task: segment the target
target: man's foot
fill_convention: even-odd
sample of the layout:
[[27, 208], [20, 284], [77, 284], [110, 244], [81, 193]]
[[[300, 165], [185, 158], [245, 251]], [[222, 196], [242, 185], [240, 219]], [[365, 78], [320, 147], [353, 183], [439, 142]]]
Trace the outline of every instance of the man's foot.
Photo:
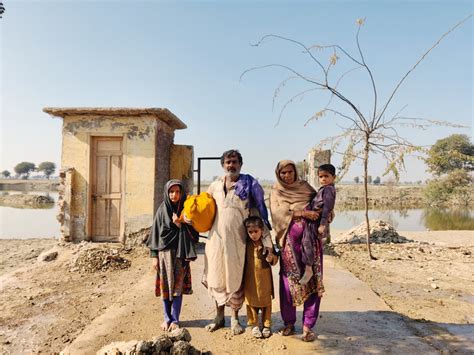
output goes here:
[[238, 319], [233, 318], [232, 320], [231, 318], [231, 330], [233, 334], [234, 335], [238, 335], [243, 333], [244, 332], [244, 328], [241, 326]]
[[225, 326], [225, 322], [223, 317], [216, 316], [216, 317], [212, 322], [205, 326], [205, 329], [210, 332], [213, 332]]
[[165, 321], [164, 320], [160, 326], [160, 329], [163, 331], [168, 331], [169, 325], [170, 324]]
[[180, 328], [178, 323], [172, 322], [169, 326], [168, 328], [168, 332], [169, 330], [170, 332], [175, 330], [179, 328]]

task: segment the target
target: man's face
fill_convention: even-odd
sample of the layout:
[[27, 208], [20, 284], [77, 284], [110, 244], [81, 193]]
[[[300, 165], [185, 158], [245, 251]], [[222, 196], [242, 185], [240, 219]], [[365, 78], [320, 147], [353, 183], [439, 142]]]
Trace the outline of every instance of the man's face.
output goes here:
[[232, 156], [224, 158], [223, 168], [226, 175], [227, 176], [232, 177], [230, 178], [239, 176], [241, 168], [241, 164], [240, 164], [237, 156]]

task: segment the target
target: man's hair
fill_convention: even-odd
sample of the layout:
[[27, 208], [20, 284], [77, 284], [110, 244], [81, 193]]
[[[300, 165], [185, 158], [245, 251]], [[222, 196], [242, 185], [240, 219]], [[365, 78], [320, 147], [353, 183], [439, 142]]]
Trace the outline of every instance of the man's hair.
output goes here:
[[244, 225], [246, 229], [250, 227], [251, 226], [256, 226], [263, 230], [264, 229], [264, 225], [263, 221], [260, 217], [256, 216], [250, 216], [244, 220]]
[[318, 167], [318, 174], [321, 171], [327, 172], [334, 176], [336, 175], [336, 171], [335, 167], [331, 164], [323, 164]]
[[226, 151], [222, 154], [221, 159], [221, 166], [225, 165], [224, 164], [224, 160], [227, 158], [234, 157], [235, 155], [238, 159], [240, 165], [244, 164], [243, 163], [242, 157], [239, 151], [237, 150], [232, 149], [227, 151]]

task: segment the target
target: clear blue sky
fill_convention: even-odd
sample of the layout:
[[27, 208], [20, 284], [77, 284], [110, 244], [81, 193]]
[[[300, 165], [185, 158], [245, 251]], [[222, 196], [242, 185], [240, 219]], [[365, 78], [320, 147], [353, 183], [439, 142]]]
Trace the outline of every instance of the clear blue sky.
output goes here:
[[[304, 122], [325, 103], [325, 96], [311, 95], [289, 107], [280, 124], [275, 127], [279, 109], [286, 99], [306, 87], [302, 85], [290, 84], [282, 90], [276, 109], [272, 112], [273, 90], [288, 74], [278, 69], [252, 72], [239, 83], [239, 76], [246, 68], [272, 63], [294, 66], [315, 77], [318, 71], [298, 48], [283, 42], [271, 41], [259, 48], [251, 47], [262, 35], [272, 33], [294, 38], [308, 45], [338, 43], [355, 54], [356, 18], [366, 17], [360, 38], [367, 63], [372, 67], [382, 101], [411, 66], [447, 29], [472, 12], [472, 1], [186, 1], [6, 1], [6, 12], [0, 20], [1, 44], [1, 169], [13, 170], [14, 165], [22, 161], [53, 161], [59, 164], [61, 152], [61, 120], [51, 118], [41, 110], [47, 106], [67, 107], [86, 106], [111, 107], [167, 107], [188, 125], [188, 130], [176, 131], [175, 143], [194, 145], [195, 156], [215, 156], [230, 148], [238, 148], [244, 156], [244, 171], [261, 178], [274, 179], [274, 166], [281, 159], [303, 160], [310, 148], [326, 137], [340, 132], [332, 116], [304, 128]], [[447, 37], [411, 75], [401, 89], [389, 112], [393, 114], [406, 104], [406, 115], [436, 118], [473, 127], [472, 91], [473, 55], [473, 19]], [[341, 89], [356, 101], [363, 112], [370, 110], [371, 91], [365, 76], [355, 74], [345, 80]], [[403, 129], [400, 133], [418, 144], [428, 145], [452, 133], [464, 133], [472, 137], [472, 128], [462, 130], [437, 127], [424, 132]], [[418, 161], [410, 161], [402, 180], [427, 179], [424, 165]], [[205, 162], [204, 177], [221, 174], [218, 162]], [[370, 166], [372, 176], [381, 175], [385, 164], [376, 157]], [[347, 180], [361, 173], [361, 167], [354, 167], [347, 176]]]

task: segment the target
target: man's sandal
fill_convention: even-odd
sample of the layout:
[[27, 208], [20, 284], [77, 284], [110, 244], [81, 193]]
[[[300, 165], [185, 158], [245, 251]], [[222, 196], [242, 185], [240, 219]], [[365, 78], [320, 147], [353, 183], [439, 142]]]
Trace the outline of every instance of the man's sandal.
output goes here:
[[313, 342], [316, 338], [316, 334], [311, 330], [307, 330], [303, 331], [302, 341], [307, 342]]
[[295, 333], [295, 329], [294, 325], [286, 325], [285, 327], [281, 328], [278, 332], [279, 335], [285, 336], [289, 336], [294, 334]]

